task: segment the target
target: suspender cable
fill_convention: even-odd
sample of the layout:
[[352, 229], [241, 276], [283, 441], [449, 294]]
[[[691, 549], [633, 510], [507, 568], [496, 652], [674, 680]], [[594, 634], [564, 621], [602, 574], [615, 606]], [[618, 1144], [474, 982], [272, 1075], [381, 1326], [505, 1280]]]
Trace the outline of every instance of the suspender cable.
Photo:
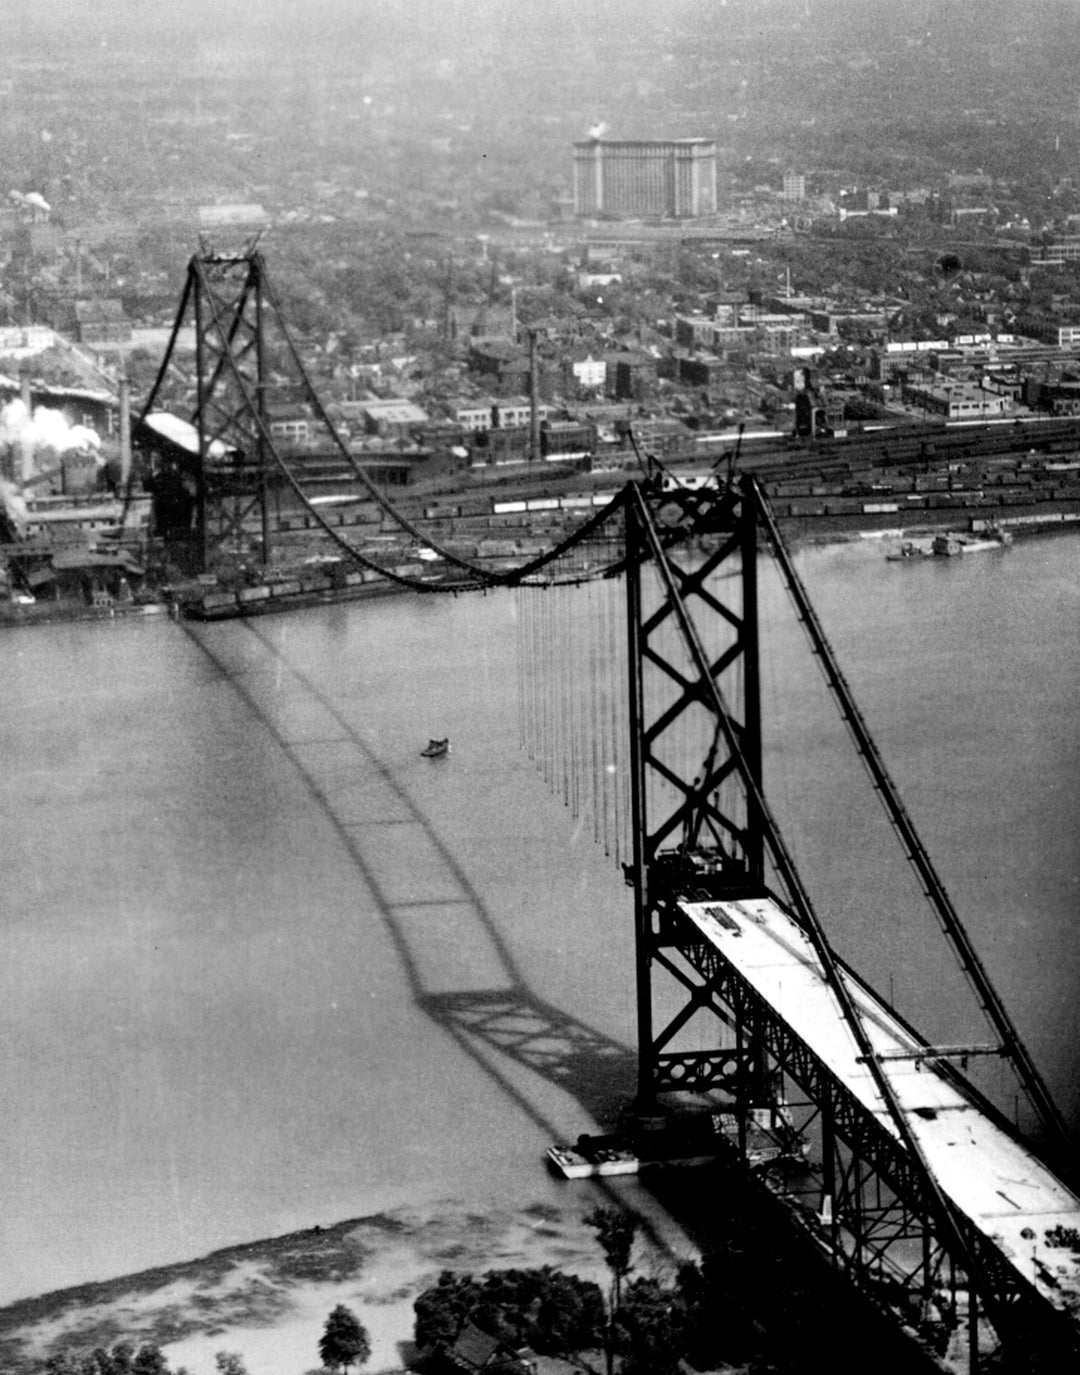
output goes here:
[[853, 697], [785, 545], [767, 499], [755, 480], [747, 476], [742, 482], [749, 499], [754, 501], [798, 614], [810, 638], [813, 649], [874, 786], [906, 854], [980, 1004], [1001, 1041], [1003, 1052], [1010, 1059], [1034, 1106], [1057, 1147], [1061, 1149], [1070, 1174], [1075, 1173], [1076, 1164], [1068, 1129], [989, 977], [904, 806]]

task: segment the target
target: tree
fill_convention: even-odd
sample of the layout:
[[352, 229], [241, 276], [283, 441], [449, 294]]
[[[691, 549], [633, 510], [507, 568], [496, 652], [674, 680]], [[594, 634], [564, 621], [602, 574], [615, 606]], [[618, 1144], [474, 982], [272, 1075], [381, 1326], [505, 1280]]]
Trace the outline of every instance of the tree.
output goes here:
[[453, 1345], [468, 1318], [479, 1302], [479, 1284], [468, 1274], [456, 1274], [450, 1271], [442, 1271], [436, 1285], [422, 1292], [414, 1302], [415, 1323], [414, 1340], [420, 1349], [430, 1348], [443, 1353]]
[[249, 1375], [240, 1353], [221, 1351], [215, 1354], [215, 1364], [219, 1375]]
[[168, 1375], [168, 1367], [167, 1362], [159, 1347], [151, 1344], [143, 1344], [133, 1358], [131, 1364], [132, 1375]]
[[638, 1226], [637, 1219], [617, 1209], [597, 1207], [583, 1219], [596, 1232], [612, 1277], [612, 1286], [606, 1337], [606, 1361], [608, 1375], [612, 1375], [614, 1363], [615, 1327], [621, 1305], [621, 1282], [629, 1273], [631, 1266], [630, 1257]]
[[676, 1375], [686, 1346], [687, 1327], [686, 1316], [681, 1308], [678, 1292], [662, 1285], [653, 1278], [636, 1278], [627, 1287], [624, 1302], [616, 1317], [616, 1345], [623, 1355], [622, 1371], [627, 1375]]
[[368, 1333], [355, 1314], [345, 1305], [339, 1304], [329, 1313], [319, 1345], [319, 1353], [324, 1365], [330, 1369], [347, 1370], [351, 1364], [364, 1364], [371, 1356], [371, 1347]]
[[585, 1217], [584, 1222], [595, 1230], [613, 1280], [613, 1308], [617, 1311], [621, 1300], [621, 1283], [631, 1269], [630, 1256], [639, 1225], [638, 1220], [618, 1209], [598, 1207]]
[[49, 1357], [46, 1361], [44, 1367], [45, 1375], [82, 1375], [84, 1368], [83, 1362], [71, 1352], [65, 1352]]

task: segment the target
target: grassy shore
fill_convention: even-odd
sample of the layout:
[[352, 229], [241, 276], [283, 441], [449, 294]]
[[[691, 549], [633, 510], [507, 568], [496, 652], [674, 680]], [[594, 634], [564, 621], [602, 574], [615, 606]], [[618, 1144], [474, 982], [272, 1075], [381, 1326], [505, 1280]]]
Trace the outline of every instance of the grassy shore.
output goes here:
[[[370, 1333], [374, 1352], [364, 1375], [403, 1370], [412, 1352], [413, 1301], [445, 1269], [480, 1274], [489, 1269], [549, 1265], [601, 1282], [604, 1265], [594, 1235], [581, 1219], [589, 1204], [584, 1195], [568, 1192], [565, 1209], [541, 1205], [477, 1213], [450, 1202], [424, 1210], [407, 1207], [216, 1251], [202, 1258], [22, 1300], [0, 1310], [0, 1368], [8, 1375], [37, 1375], [49, 1356], [65, 1350], [83, 1352], [124, 1340], [161, 1345], [174, 1371], [184, 1366], [193, 1375], [213, 1375], [216, 1351], [241, 1352], [250, 1375], [303, 1375], [319, 1368], [317, 1345], [328, 1312], [340, 1302], [355, 1310]], [[657, 1273], [673, 1265], [659, 1246], [639, 1242], [642, 1266]]]

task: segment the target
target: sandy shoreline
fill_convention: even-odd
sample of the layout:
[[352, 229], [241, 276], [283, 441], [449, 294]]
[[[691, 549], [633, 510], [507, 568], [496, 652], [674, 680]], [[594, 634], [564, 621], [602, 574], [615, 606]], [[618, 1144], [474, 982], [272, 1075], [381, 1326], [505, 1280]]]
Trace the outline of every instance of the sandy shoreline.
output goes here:
[[[88, 1350], [124, 1339], [160, 1343], [174, 1371], [184, 1366], [190, 1375], [215, 1375], [215, 1352], [240, 1352], [250, 1375], [305, 1375], [320, 1368], [317, 1345], [327, 1313], [339, 1302], [353, 1308], [369, 1331], [373, 1350], [364, 1375], [401, 1371], [412, 1349], [413, 1301], [445, 1269], [480, 1274], [490, 1269], [554, 1267], [603, 1283], [604, 1261], [594, 1235], [581, 1219], [596, 1200], [590, 1193], [568, 1190], [565, 1206], [542, 1204], [480, 1212], [451, 1200], [423, 1208], [403, 1206], [395, 1210], [216, 1252], [197, 1260], [51, 1294], [0, 1308], [0, 1365], [12, 1375], [39, 1370], [46, 1357], [62, 1349]], [[656, 1241], [639, 1240], [636, 1258], [639, 1273], [672, 1273], [675, 1252]], [[693, 1254], [676, 1239], [680, 1260]]]

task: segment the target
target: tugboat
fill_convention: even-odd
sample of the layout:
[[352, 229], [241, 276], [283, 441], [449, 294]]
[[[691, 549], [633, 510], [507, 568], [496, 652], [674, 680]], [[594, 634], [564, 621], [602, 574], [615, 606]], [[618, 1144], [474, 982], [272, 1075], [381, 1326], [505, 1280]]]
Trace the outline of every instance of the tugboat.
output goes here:
[[431, 738], [426, 746], [420, 752], [422, 757], [429, 758], [434, 758], [446, 755], [450, 752], [450, 743], [448, 738], [439, 739]]

